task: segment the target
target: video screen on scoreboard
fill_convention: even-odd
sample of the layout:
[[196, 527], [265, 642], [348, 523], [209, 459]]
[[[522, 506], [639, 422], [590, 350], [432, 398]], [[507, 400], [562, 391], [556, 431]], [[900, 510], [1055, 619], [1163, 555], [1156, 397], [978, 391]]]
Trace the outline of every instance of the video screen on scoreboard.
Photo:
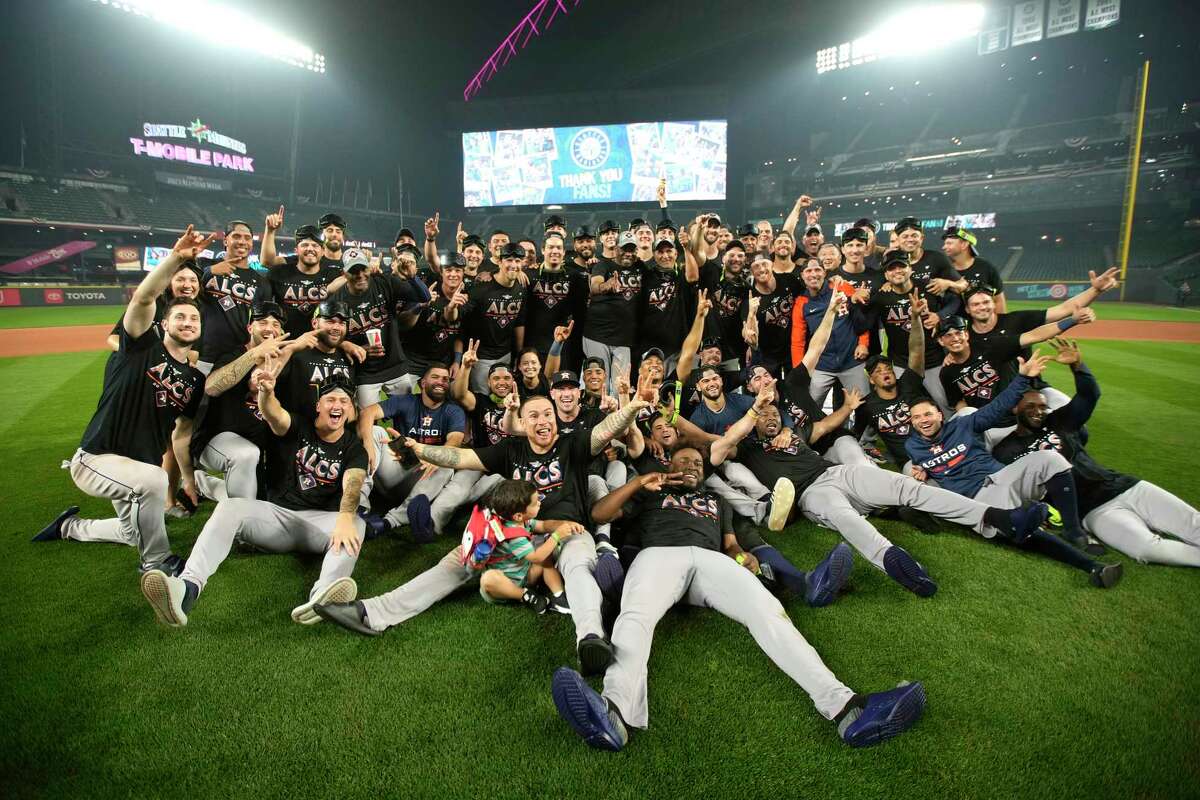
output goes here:
[[637, 123], [463, 133], [463, 178], [464, 206], [469, 208], [530, 205], [653, 201], [660, 178], [666, 178], [670, 200], [724, 200], [726, 195], [727, 120], [701, 120]]

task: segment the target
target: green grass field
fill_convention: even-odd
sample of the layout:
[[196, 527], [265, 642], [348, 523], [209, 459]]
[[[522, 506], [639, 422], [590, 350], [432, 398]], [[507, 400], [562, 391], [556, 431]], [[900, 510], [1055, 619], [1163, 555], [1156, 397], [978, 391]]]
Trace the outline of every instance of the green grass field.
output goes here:
[[[1200, 573], [1187, 569], [1127, 564], [1125, 581], [1109, 592], [1092, 589], [1082, 573], [954, 531], [926, 536], [895, 522], [878, 522], [882, 531], [921, 559], [942, 587], [934, 599], [920, 600], [859, 560], [847, 594], [825, 610], [788, 602], [791, 618], [841, 678], [860, 691], [884, 690], [904, 678], [925, 680], [930, 704], [915, 730], [879, 748], [857, 751], [842, 745], [802, 691], [768, 661], [741, 627], [707, 610], [673, 610], [658, 628], [650, 664], [651, 726], [618, 755], [589, 751], [558, 718], [548, 692], [552, 669], [574, 660], [570, 621], [487, 605], [468, 591], [377, 639], [356, 638], [326, 625], [302, 628], [288, 618], [317, 574], [317, 559], [235, 553], [214, 577], [185, 630], [160, 628], [138, 590], [135, 552], [120, 546], [74, 543], [30, 544], [29, 537], [65, 506], [79, 502], [86, 516], [109, 516], [111, 505], [80, 495], [58, 463], [73, 453], [99, 393], [104, 353], [0, 359], [0, 398], [9, 415], [0, 423], [0, 497], [4, 497], [0, 654], [0, 796], [18, 797], [592, 797], [1194, 797], [1200, 774]], [[1083, 352], [1104, 386], [1104, 400], [1090, 427], [1093, 454], [1197, 502], [1200, 485], [1194, 466], [1200, 375], [1195, 345], [1088, 341]], [[384, 592], [432, 565], [453, 542], [421, 547], [389, 538], [368, 543], [355, 574], [363, 596]], [[834, 534], [803, 523], [770, 537], [794, 562], [811, 566], [838, 540]], [[187, 554], [208, 511], [198, 519], [169, 523], [175, 551]]]

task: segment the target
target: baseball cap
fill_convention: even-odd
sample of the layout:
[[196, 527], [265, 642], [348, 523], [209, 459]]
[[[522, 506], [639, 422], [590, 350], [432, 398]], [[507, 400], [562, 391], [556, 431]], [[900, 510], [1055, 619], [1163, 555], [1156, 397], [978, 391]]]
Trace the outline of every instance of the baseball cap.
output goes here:
[[326, 300], [319, 304], [314, 314], [314, 318], [339, 318], [345, 321], [349, 319], [349, 310], [345, 303], [331, 300]]
[[867, 232], [863, 227], [856, 226], [847, 229], [842, 235], [842, 242], [845, 243], [852, 241], [860, 241], [866, 244], [869, 240], [869, 236]]
[[318, 226], [321, 230], [330, 225], [333, 225], [344, 230], [348, 227], [343, 218], [339, 215], [335, 213], [327, 213], [318, 219]]
[[737, 230], [737, 237], [739, 238], [749, 236], [757, 236], [757, 232], [753, 223], [747, 222], [739, 226]]
[[618, 240], [618, 246], [621, 250], [627, 247], [632, 247], [636, 249], [637, 245], [637, 238], [631, 230], [628, 230], [621, 233]]
[[551, 382], [551, 388], [557, 388], [561, 386], [573, 386], [577, 388], [581, 385], [575, 373], [570, 371], [561, 371], [553, 374]]
[[578, 227], [574, 233], [573, 238], [574, 240], [590, 238], [596, 238], [596, 233], [591, 226], [585, 224]]
[[966, 229], [960, 226], [949, 227], [943, 234], [942, 239], [944, 240], [948, 238], [957, 238], [967, 242], [969, 246], [972, 255], [977, 255], [976, 244], [977, 246], [977, 238]]
[[708, 215], [708, 218], [705, 224], [709, 227], [719, 227], [722, 223], [720, 216], [717, 214], [713, 213]]
[[398, 254], [405, 253], [412, 255], [415, 259], [419, 260], [421, 253], [420, 249], [413, 244], [405, 243], [397, 246], [396, 249]]
[[352, 248], [345, 251], [342, 258], [343, 267], [343, 271], [347, 273], [358, 267], [369, 268], [369, 262], [365, 253], [357, 248]]
[[645, 361], [650, 358], [656, 357], [665, 363], [666, 359], [664, 352], [660, 348], [652, 347], [644, 352], [641, 356], [641, 361]]
[[669, 229], [674, 232], [678, 231], [677, 226], [669, 219], [662, 219], [656, 226], [655, 230], [657, 232]]
[[966, 320], [959, 316], [952, 316], [939, 323], [937, 330], [937, 336], [940, 337], [953, 330], [965, 330], [969, 327]]
[[464, 249], [469, 246], [476, 246], [485, 251], [486, 249], [482, 240], [478, 235], [471, 234], [465, 237], [462, 245]]
[[501, 362], [496, 362], [489, 366], [487, 373], [489, 377], [494, 373], [498, 371], [503, 370], [507, 372], [511, 372], [510, 366], [508, 364]]
[[742, 242], [738, 239], [734, 238], [726, 245], [725, 250], [727, 252], [731, 249], [735, 248], [741, 250], [744, 254], [745, 250], [745, 247]]
[[854, 223], [854, 227], [859, 228], [870, 228], [872, 232], [878, 232], [879, 226], [878, 222], [871, 218], [861, 218]]
[[551, 227], [559, 226], [565, 228], [566, 226], [566, 220], [560, 215], [551, 215], [544, 220], [544, 229], [548, 229]]
[[510, 242], [501, 249], [500, 258], [516, 258], [524, 260], [526, 256], [525, 250], [518, 242]]
[[908, 254], [901, 250], [892, 250], [885, 253], [881, 261], [881, 268], [886, 271], [891, 265], [899, 265], [908, 266], [911, 262]]
[[356, 395], [356, 388], [347, 377], [339, 373], [335, 373], [324, 380], [318, 386], [318, 398], [322, 397], [334, 391], [341, 391], [347, 394], [349, 398], [353, 401]]
[[461, 253], [453, 252], [448, 254], [442, 264], [443, 269], [449, 268], [456, 269], [464, 269], [466, 265], [466, 259]]
[[675, 248], [675, 243], [673, 239], [663, 236], [656, 240], [654, 248], [655, 251], [668, 248]]
[[701, 351], [712, 348], [722, 348], [722, 340], [717, 337], [710, 337], [703, 340], [700, 347]]
[[285, 322], [285, 316], [281, 307], [276, 303], [272, 301], [263, 301], [253, 306], [251, 312], [251, 321], [261, 320], [269, 317], [273, 317], [281, 323]]
[[297, 244], [301, 241], [307, 239], [320, 243], [321, 237], [319, 229], [312, 225], [304, 225], [295, 229], [293, 234]]
[[823, 229], [818, 225], [812, 225], [807, 227], [804, 233], [805, 237], [806, 236], [814, 234], [821, 234]]
[[893, 230], [897, 234], [910, 229], [915, 230], [919, 232], [923, 230], [920, 220], [915, 217], [909, 216], [901, 219], [897, 222]]
[[866, 361], [864, 365], [865, 371], [869, 374], [873, 372], [879, 364], [886, 364], [889, 366], [894, 366], [893, 362], [885, 356], [880, 354], [876, 354], [870, 356]]
[[649, 227], [648, 223], [644, 219], [640, 218], [635, 218], [629, 222], [628, 230], [633, 231], [643, 226]]
[[597, 367], [606, 371], [606, 366], [604, 360], [594, 356], [586, 358], [583, 362], [582, 369], [585, 371], [594, 367]]
[[598, 232], [601, 234], [611, 231], [619, 231], [620, 229], [619, 225], [614, 220], [608, 219], [603, 222], [600, 227]]

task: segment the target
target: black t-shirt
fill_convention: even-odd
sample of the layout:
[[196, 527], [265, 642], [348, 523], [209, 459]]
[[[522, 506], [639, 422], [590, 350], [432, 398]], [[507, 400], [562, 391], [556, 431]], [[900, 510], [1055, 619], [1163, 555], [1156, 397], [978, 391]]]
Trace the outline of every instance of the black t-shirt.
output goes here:
[[641, 532], [641, 548], [694, 546], [721, 552], [724, 534], [733, 532], [732, 509], [724, 499], [701, 488], [690, 490], [668, 486], [659, 492], [638, 492], [627, 516], [636, 522]]
[[588, 525], [590, 521], [587, 488], [588, 467], [592, 459], [589, 434], [584, 432], [558, 436], [550, 450], [542, 454], [535, 453], [526, 437], [513, 437], [495, 445], [475, 450], [488, 473], [502, 475], [506, 478], [529, 480], [536, 487], [542, 504], [539, 516], [543, 519], [566, 520]]
[[639, 456], [631, 461], [632, 466], [639, 475], [643, 475], [652, 472], [670, 472], [670, 454], [665, 454], [661, 459], [654, 455], [647, 442], [647, 446]]
[[581, 331], [584, 311], [589, 291], [587, 275], [576, 270], [565, 269], [560, 271], [539, 270], [530, 273], [530, 283], [528, 288], [524, 346], [536, 348], [542, 355], [548, 352], [553, 342], [554, 328], [567, 325], [568, 319], [576, 319], [577, 331]]
[[[759, 351], [768, 367], [773, 369], [782, 365], [791, 366], [791, 342], [792, 310], [797, 292], [801, 290], [801, 285], [794, 273], [775, 275], [776, 288], [766, 295], [755, 288], [749, 290], [761, 299], [757, 315], [758, 325]], [[744, 302], [739, 312], [743, 323], [747, 317], [749, 306]]]
[[945, 391], [950, 408], [954, 408], [960, 400], [965, 400], [970, 407], [983, 408], [1009, 384], [1018, 373], [1016, 359], [1021, 351], [1019, 334], [993, 338], [987, 350], [972, 348], [970, 357], [963, 364], [950, 364], [943, 367], [940, 373], [940, 380]]
[[395, 275], [372, 274], [365, 290], [360, 294], [352, 294], [348, 286], [330, 295], [330, 299], [347, 304], [349, 314], [347, 339], [365, 348], [369, 345], [366, 333], [367, 329], [380, 329], [385, 354], [381, 356], [369, 356], [355, 368], [355, 378], [358, 384], [382, 383], [402, 375], [406, 365], [396, 320], [398, 306], [416, 299], [404, 281]]
[[897, 381], [897, 396], [890, 400], [882, 398], [873, 390], [867, 395], [863, 404], [856, 410], [855, 431], [858, 436], [869, 427], [873, 427], [878, 433], [889, 453], [898, 465], [910, 460], [904, 445], [911, 430], [910, 403], [926, 394], [921, 376], [909, 369]]
[[267, 276], [249, 268], [235, 269], [228, 275], [213, 274], [211, 265], [205, 269], [201, 282], [201, 291], [204, 298], [202, 323], [203, 337], [200, 360], [214, 363], [230, 353], [240, 355], [249, 339], [248, 328], [251, 306], [273, 299], [272, 288]]
[[[912, 304], [907, 294], [888, 291], [876, 291], [869, 300], [869, 310], [872, 329], [876, 319], [882, 325], [886, 336], [886, 354], [893, 363], [905, 366], [908, 362], [909, 337], [913, 325], [923, 325], [922, 320], [912, 318]], [[945, 352], [937, 341], [935, 335], [926, 328], [924, 365], [926, 369], [940, 366], [945, 357]], [[937, 312], [942, 307], [943, 299], [935, 294], [925, 292], [925, 282], [918, 283], [914, 281], [918, 294], [928, 302], [930, 310]]]
[[[323, 269], [329, 267], [336, 269], [340, 274], [343, 266], [342, 258], [331, 258], [323, 253], [320, 259], [319, 267]], [[284, 257], [283, 266], [287, 266], [296, 267], [299, 262], [299, 258], [297, 254], [292, 254]]]
[[134, 340], [122, 325], [118, 332], [120, 339], [119, 350], [110, 357], [106, 365], [103, 388], [95, 411], [79, 446], [92, 455], [114, 454], [159, 467], [170, 444], [170, 435], [178, 416], [194, 418], [203, 395], [204, 375], [185, 361], [176, 361], [168, 352], [154, 326]]
[[912, 270], [911, 278], [915, 282], [926, 283], [933, 278], [941, 278], [953, 281], [959, 280], [961, 276], [957, 273], [946, 255], [940, 251], [924, 249], [922, 257], [911, 264]]
[[605, 419], [607, 415], [596, 408], [582, 408], [574, 420], [564, 421], [561, 417], [557, 417], [557, 427], [559, 436], [580, 431], [590, 432], [598, 423]]
[[829, 273], [828, 277], [837, 276], [856, 290], [864, 287], [874, 293], [882, 282], [883, 276], [878, 270], [866, 268], [861, 272], [847, 272], [844, 265]]
[[502, 429], [502, 423], [505, 413], [503, 402], [495, 402], [489, 394], [484, 393], [472, 392], [475, 402], [474, 410], [470, 415], [472, 426], [472, 443], [475, 448], [482, 448], [497, 444], [511, 436]]
[[[1046, 312], [1042, 310], [1031, 310], [1027, 311], [1016, 311], [997, 315], [997, 322], [990, 331], [982, 334], [975, 332], [973, 328], [969, 331], [972, 349], [990, 350], [994, 342], [1002, 341], [1006, 337], [1012, 335], [1020, 336], [1025, 333], [1046, 324]], [[1022, 356], [1028, 358], [1031, 348], [1025, 347], [1022, 351]]]
[[461, 306], [459, 319], [453, 322], [446, 321], [444, 314], [448, 299], [442, 295], [441, 283], [435, 282], [430, 285], [431, 302], [420, 310], [416, 324], [404, 335], [403, 344], [406, 355], [412, 360], [418, 360], [424, 363], [437, 362], [449, 365], [453, 363], [455, 342], [460, 339], [461, 327]]
[[270, 269], [268, 276], [275, 300], [283, 307], [286, 317], [283, 327], [294, 339], [312, 329], [312, 317], [316, 308], [326, 297], [328, 284], [343, 274], [340, 266], [320, 266], [315, 274], [306, 274], [293, 264], [284, 264]]
[[736, 460], [746, 466], [765, 486], [771, 486], [782, 476], [792, 481], [798, 498], [808, 486], [834, 465], [821, 457], [794, 434], [789, 445], [783, 448], [775, 448], [769, 440], [759, 439], [754, 433], [739, 443]]
[[268, 490], [268, 500], [282, 507], [294, 510], [338, 511], [343, 493], [342, 482], [344, 474], [351, 469], [368, 469], [367, 455], [362, 442], [351, 427], [346, 427], [336, 442], [326, 442], [318, 436], [312, 421], [303, 416], [291, 415], [291, 426], [286, 435], [275, 438], [271, 468], [267, 471], [274, 481]]
[[466, 335], [479, 340], [478, 357], [482, 360], [495, 360], [510, 355], [515, 349], [515, 330], [525, 325], [526, 305], [526, 289], [518, 281], [507, 287], [495, 280], [476, 283], [470, 290], [468, 302], [462, 309], [463, 328]]
[[339, 349], [330, 354], [316, 348], [310, 348], [293, 353], [276, 382], [276, 395], [281, 404], [290, 414], [314, 418], [319, 386], [322, 382], [334, 375], [341, 375], [349, 380], [354, 381], [355, 366], [349, 357]]
[[[209, 398], [209, 402], [191, 441], [191, 451], [194, 457], [199, 456], [213, 437], [220, 433], [229, 432], [241, 436], [261, 448], [266, 444], [269, 436], [269, 428], [259, 409], [257, 392], [250, 388], [251, 367], [238, 383], [220, 395]], [[214, 365], [214, 373], [236, 359], [227, 355], [222, 363]]]
[[721, 266], [710, 260], [702, 271], [702, 282], [707, 290], [712, 307], [705, 320], [704, 338], [717, 338], [721, 341], [722, 357], [727, 360], [744, 358], [746, 349], [742, 334], [743, 315], [741, 310], [748, 297], [749, 287], [742, 281], [731, 276], [720, 277], [710, 282], [706, 282], [704, 277], [708, 271], [709, 265], [715, 265], [719, 277]]
[[669, 355], [679, 352], [694, 313], [696, 293], [695, 285], [687, 282], [681, 271], [665, 271], [652, 264], [644, 270], [638, 320], [638, 350], [642, 351], [656, 346]]
[[1004, 284], [999, 272], [993, 264], [983, 258], [975, 258], [971, 266], [964, 269], [955, 268], [956, 277], [966, 279], [970, 289], [983, 285], [989, 286], [997, 292], [1003, 292]]
[[528, 398], [534, 396], [550, 397], [550, 387], [548, 382], [543, 373], [539, 373], [535, 387], [530, 387], [526, 386], [523, 376], [517, 375], [514, 382], [519, 398], [523, 401]]
[[591, 277], [600, 277], [607, 281], [614, 273], [618, 275], [619, 291], [591, 295], [587, 313], [584, 336], [594, 341], [616, 347], [632, 347], [637, 325], [636, 315], [642, 283], [643, 269], [641, 262], [637, 260], [629, 267], [621, 267], [614, 261], [600, 259], [591, 269]]

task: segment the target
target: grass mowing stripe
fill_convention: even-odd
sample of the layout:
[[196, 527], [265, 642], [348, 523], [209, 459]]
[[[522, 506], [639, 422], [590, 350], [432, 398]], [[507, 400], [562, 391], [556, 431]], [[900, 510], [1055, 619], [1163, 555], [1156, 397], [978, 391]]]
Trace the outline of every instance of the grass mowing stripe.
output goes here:
[[[94, 409], [107, 352], [90, 353], [60, 354], [50, 356], [0, 359], [0, 397], [5, 401], [6, 421], [0, 423], [0, 435], [6, 434], [19, 425], [27, 425], [32, 417], [44, 417], [48, 414], [66, 416], [81, 407], [87, 409], [88, 419]], [[58, 430], [65, 432], [65, 427]]]
[[109, 324], [115, 324], [126, 306], [116, 305], [98, 306], [44, 307], [10, 308], [0, 309], [0, 329]]
[[[1200, 318], [1195, 309], [1160, 305], [1101, 301], [1093, 304], [1100, 319], [1109, 320], [1159, 321], [1200, 323]], [[1009, 311], [1024, 310], [1043, 310], [1058, 304], [1053, 302], [1037, 301], [1014, 301], [1010, 300], [1007, 307]]]

